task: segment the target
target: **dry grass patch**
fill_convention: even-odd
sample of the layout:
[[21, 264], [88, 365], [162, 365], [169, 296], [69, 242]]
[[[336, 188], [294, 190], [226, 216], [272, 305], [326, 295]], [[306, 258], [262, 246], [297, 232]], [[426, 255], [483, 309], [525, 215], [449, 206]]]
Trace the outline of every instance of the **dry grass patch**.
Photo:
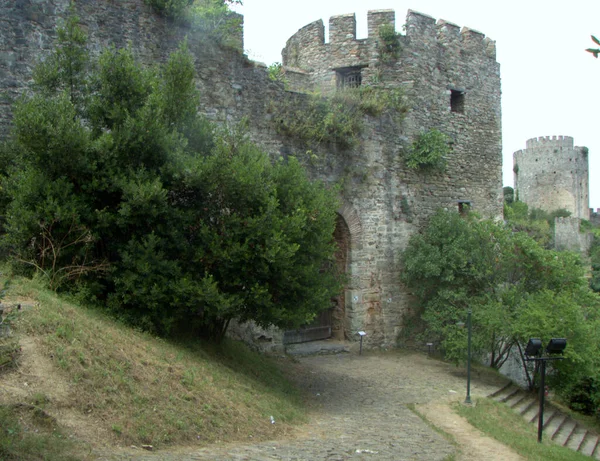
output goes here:
[[[26, 280], [16, 280], [10, 289], [8, 297], [28, 297], [37, 301], [35, 306], [23, 312], [13, 325], [18, 335], [34, 337], [56, 373], [67, 381], [69, 400], [48, 405], [48, 412], [71, 410], [79, 421], [88, 421], [111, 438], [108, 442], [130, 445], [150, 444], [154, 446], [205, 444], [217, 441], [258, 440], [279, 436], [290, 428], [290, 424], [305, 420], [298, 392], [283, 377], [278, 368], [269, 360], [250, 351], [241, 344], [229, 342], [219, 347], [193, 342], [175, 344], [126, 327], [97, 311], [85, 309], [66, 301]], [[271, 424], [270, 416], [274, 417], [278, 424]]]

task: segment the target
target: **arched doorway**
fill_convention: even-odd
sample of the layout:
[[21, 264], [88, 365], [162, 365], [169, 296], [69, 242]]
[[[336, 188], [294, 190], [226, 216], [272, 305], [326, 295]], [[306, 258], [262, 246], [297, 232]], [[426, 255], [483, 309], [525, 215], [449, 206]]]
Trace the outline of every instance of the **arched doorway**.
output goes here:
[[332, 329], [332, 338], [342, 340], [346, 339], [347, 329], [346, 307], [345, 306], [346, 298], [345, 294], [346, 290], [350, 247], [350, 231], [346, 222], [342, 216], [338, 214], [334, 234], [334, 239], [338, 247], [335, 258], [336, 269], [343, 279], [344, 284], [339, 295], [332, 299], [331, 321]]
[[341, 290], [340, 294], [331, 300], [331, 306], [320, 313], [309, 326], [307, 325], [297, 330], [289, 330], [284, 332], [283, 340], [284, 344], [291, 344], [332, 338], [344, 341], [347, 329], [346, 326], [347, 321], [346, 317], [345, 302], [346, 301], [345, 292], [347, 281], [347, 270], [349, 261], [350, 239], [350, 231], [346, 222], [342, 216], [338, 213], [336, 221], [336, 225], [333, 236], [338, 248], [335, 255], [335, 268], [344, 281], [344, 285]]

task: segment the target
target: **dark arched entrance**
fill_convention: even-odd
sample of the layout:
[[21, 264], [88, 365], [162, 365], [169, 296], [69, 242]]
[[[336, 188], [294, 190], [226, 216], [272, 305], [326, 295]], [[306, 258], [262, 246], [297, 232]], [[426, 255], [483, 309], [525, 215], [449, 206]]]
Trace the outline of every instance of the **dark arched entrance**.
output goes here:
[[345, 339], [346, 333], [345, 289], [349, 259], [350, 239], [350, 233], [348, 225], [342, 216], [337, 214], [336, 226], [333, 237], [337, 244], [338, 249], [335, 255], [335, 267], [339, 274], [343, 277], [344, 285], [339, 295], [331, 299], [331, 307], [321, 312], [312, 323], [298, 330], [291, 330], [284, 332], [283, 342], [286, 344], [298, 343], [331, 338], [341, 340]]
[[346, 325], [347, 322], [345, 304], [346, 301], [345, 296], [346, 289], [349, 259], [350, 243], [350, 232], [347, 224], [343, 217], [338, 214], [334, 236], [338, 249], [335, 256], [336, 264], [336, 268], [339, 274], [343, 277], [344, 285], [339, 295], [331, 300], [333, 305], [331, 314], [332, 330], [332, 337], [339, 340], [345, 339], [347, 330]]

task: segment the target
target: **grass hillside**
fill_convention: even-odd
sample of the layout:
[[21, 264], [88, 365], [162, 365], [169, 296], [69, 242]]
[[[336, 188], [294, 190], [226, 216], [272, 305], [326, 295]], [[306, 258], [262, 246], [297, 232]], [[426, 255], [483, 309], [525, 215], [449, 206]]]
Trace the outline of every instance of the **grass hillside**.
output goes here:
[[[10, 431], [0, 431], [0, 459], [30, 459], [12, 454], [11, 450], [26, 450], [29, 443], [34, 453], [41, 434], [47, 433], [54, 439], [85, 440], [94, 446], [167, 445], [203, 445], [214, 441], [257, 440], [279, 436], [294, 423], [304, 421], [300, 395], [284, 378], [273, 362], [237, 343], [228, 342], [218, 347], [197, 342], [174, 343], [132, 330], [97, 311], [80, 307], [43, 289], [33, 281], [18, 278], [11, 281], [3, 301], [6, 306], [21, 304], [23, 309], [12, 308], [5, 317], [12, 330], [11, 337], [0, 339], [0, 427], [13, 427]], [[55, 459], [68, 459], [64, 455]], [[271, 423], [271, 415], [277, 423]]]

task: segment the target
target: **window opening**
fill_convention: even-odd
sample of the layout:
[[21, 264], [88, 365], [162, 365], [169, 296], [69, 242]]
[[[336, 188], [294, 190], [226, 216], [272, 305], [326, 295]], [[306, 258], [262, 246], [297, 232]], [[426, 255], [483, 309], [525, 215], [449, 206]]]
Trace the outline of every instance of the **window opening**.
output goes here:
[[338, 88], [356, 88], [361, 86], [362, 82], [362, 68], [358, 67], [348, 68], [340, 69], [336, 70], [337, 82]]
[[460, 200], [459, 202], [458, 200], [458, 208], [459, 214], [463, 215], [467, 214], [470, 210], [472, 205], [470, 201], [464, 200]]
[[458, 90], [451, 90], [450, 101], [451, 112], [464, 113], [465, 103], [465, 92]]

